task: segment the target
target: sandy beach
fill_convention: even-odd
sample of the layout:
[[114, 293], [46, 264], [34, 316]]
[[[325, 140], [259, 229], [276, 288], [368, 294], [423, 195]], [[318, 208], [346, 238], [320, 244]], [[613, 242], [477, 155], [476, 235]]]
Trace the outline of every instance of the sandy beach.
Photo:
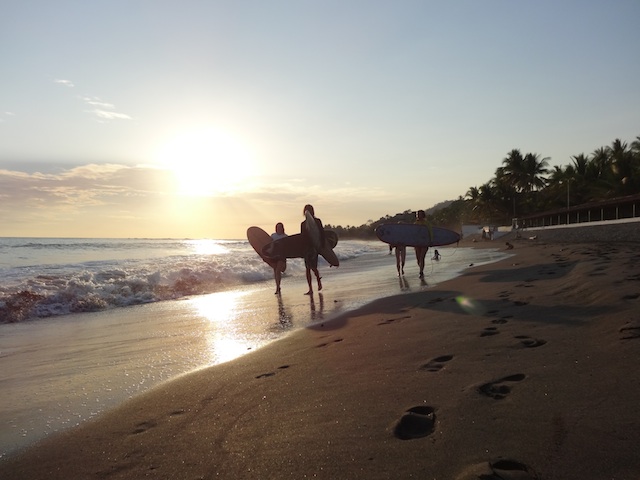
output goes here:
[[461, 276], [428, 290], [381, 299], [337, 318], [294, 333], [234, 361], [193, 372], [163, 384], [86, 423], [49, 438], [19, 454], [0, 461], [1, 479], [177, 478], [202, 479], [364, 478], [493, 479], [632, 479], [640, 477], [640, 374], [637, 368], [640, 358], [640, 265], [637, 242], [603, 243], [556, 243], [540, 238], [512, 240], [514, 257], [487, 265], [472, 267]]

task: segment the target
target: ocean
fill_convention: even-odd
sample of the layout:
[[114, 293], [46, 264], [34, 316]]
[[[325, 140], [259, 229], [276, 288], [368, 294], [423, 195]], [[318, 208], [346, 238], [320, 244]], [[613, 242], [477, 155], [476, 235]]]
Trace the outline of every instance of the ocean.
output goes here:
[[381, 297], [423, 290], [459, 275], [469, 266], [493, 262], [505, 257], [506, 253], [491, 249], [441, 247], [441, 261], [428, 261], [425, 280], [420, 280], [412, 249], [408, 249], [404, 278], [396, 276], [395, 255], [389, 255], [388, 245], [376, 241], [340, 240], [335, 251], [342, 265], [333, 269], [321, 258], [319, 263], [324, 289], [308, 296], [302, 259], [289, 259], [282, 283], [282, 296], [274, 295], [273, 271], [258, 257], [246, 240], [0, 238], [0, 458], [61, 429], [72, 427], [160, 383], [193, 370], [229, 361], [270, 343], [295, 330], [330, 319]]

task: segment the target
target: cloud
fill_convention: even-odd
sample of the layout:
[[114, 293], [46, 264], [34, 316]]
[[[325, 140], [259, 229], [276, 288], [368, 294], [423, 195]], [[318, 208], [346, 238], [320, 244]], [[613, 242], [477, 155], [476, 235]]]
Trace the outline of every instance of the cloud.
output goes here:
[[97, 165], [91, 164], [67, 170], [59, 174], [27, 173], [8, 170], [0, 170], [0, 189], [2, 201], [0, 208], [6, 215], [15, 209], [26, 211], [33, 209], [47, 209], [64, 208], [74, 210], [93, 205], [118, 204], [123, 200], [119, 196], [148, 196], [154, 199], [163, 196], [167, 185], [167, 173], [158, 170], [110, 164]]
[[98, 109], [94, 109], [96, 110], [90, 111], [94, 114], [99, 118], [109, 120], [115, 120], [122, 119], [129, 120], [132, 118], [126, 114], [108, 111]]
[[362, 187], [337, 183], [319, 184], [317, 177], [313, 183], [263, 179], [250, 190], [211, 197], [190, 197], [176, 194], [176, 181], [173, 171], [151, 166], [135, 166], [115, 164], [86, 164], [56, 173], [30, 173], [0, 168], [0, 215], [5, 236], [80, 236], [95, 235], [118, 236], [191, 236], [222, 235], [226, 238], [242, 238], [248, 225], [283, 221], [293, 232], [301, 220], [301, 209], [304, 204], [313, 203], [324, 222], [336, 225], [362, 224], [364, 220], [388, 213], [390, 205], [397, 200], [397, 194], [380, 188]]
[[115, 111], [115, 105], [102, 101], [99, 97], [91, 96], [83, 96], [81, 98], [85, 104], [95, 108], [87, 111], [102, 120], [132, 120], [131, 116], [121, 113]]
[[100, 99], [97, 97], [83, 96], [85, 97], [81, 97], [84, 102], [89, 105], [99, 107], [105, 109], [114, 109], [115, 107], [113, 104], [104, 102]]
[[[101, 120], [132, 120], [131, 116], [127, 114], [115, 111], [116, 109], [115, 105], [104, 101], [97, 96], [85, 95], [79, 97], [85, 104], [93, 108], [86, 111]], [[64, 79], [57, 79], [53, 81], [60, 85], [72, 88], [76, 86], [72, 81]], [[10, 112], [6, 112], [8, 115]]]
[[15, 113], [9, 111], [5, 111], [1, 117], [0, 115], [0, 123], [2, 123], [6, 122], [6, 118], [3, 117], [11, 117], [15, 116]]
[[75, 85], [69, 80], [61, 79], [57, 79], [53, 81], [56, 83], [71, 88], [75, 87]]

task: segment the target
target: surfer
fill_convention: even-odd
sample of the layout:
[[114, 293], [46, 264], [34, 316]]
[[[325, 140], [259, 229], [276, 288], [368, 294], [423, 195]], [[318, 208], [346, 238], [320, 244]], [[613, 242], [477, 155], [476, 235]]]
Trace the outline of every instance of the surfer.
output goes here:
[[[419, 266], [419, 278], [424, 278], [424, 268], [426, 255], [429, 247], [424, 247], [414, 247], [416, 255], [417, 262]], [[426, 219], [426, 215], [424, 210], [420, 210], [416, 212], [416, 219], [414, 224], [421, 225], [429, 226], [429, 225]]]
[[434, 254], [432, 258], [432, 260], [434, 260], [439, 261], [441, 257], [437, 249], [435, 249]]
[[[274, 267], [274, 276], [276, 285], [276, 289], [275, 294], [277, 295], [281, 293], [281, 289], [280, 286], [281, 282], [282, 274], [286, 269], [286, 258], [278, 257], [276, 259], [276, 263]], [[275, 232], [271, 234], [272, 241], [278, 240], [284, 238], [288, 236], [285, 232], [283, 223], [279, 222], [275, 226]]]
[[[310, 295], [313, 293], [311, 271], [313, 271], [317, 280], [318, 291], [322, 290], [321, 278], [318, 271], [318, 252], [314, 246], [307, 227], [307, 219], [301, 223], [301, 233], [305, 247], [304, 261], [305, 265], [307, 282], [308, 282], [309, 289], [306, 295]], [[325, 241], [324, 227], [320, 219], [315, 217], [313, 205], [306, 204], [303, 209], [303, 215], [306, 215], [308, 211], [315, 221], [320, 237], [320, 245], [324, 245]]]

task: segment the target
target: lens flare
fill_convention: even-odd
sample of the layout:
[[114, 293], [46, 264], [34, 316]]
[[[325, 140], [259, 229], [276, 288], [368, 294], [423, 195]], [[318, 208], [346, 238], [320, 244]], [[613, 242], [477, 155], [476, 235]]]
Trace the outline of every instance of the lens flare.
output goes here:
[[468, 297], [460, 295], [455, 298], [455, 299], [458, 304], [463, 311], [468, 314], [473, 315], [482, 315], [484, 312], [482, 305], [478, 302]]

